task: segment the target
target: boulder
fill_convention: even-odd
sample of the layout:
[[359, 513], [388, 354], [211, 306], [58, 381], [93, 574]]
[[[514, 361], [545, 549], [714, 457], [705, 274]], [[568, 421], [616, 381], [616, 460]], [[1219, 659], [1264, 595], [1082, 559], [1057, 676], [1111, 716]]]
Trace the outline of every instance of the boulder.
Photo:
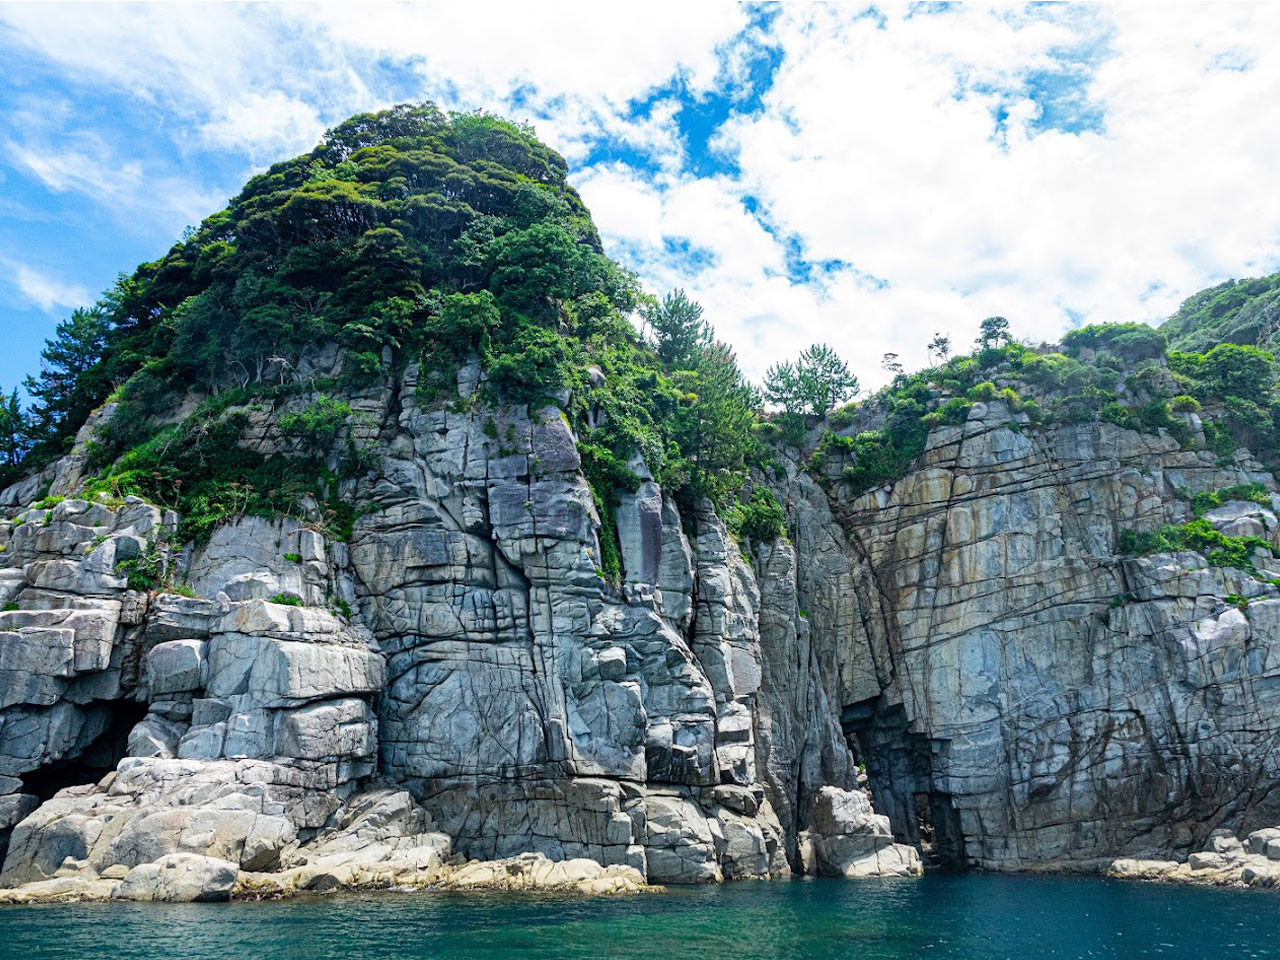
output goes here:
[[172, 854], [132, 868], [120, 884], [115, 896], [125, 900], [167, 902], [209, 902], [229, 900], [238, 872], [235, 864], [214, 858], [187, 854]]
[[923, 869], [918, 850], [912, 846], [896, 843], [891, 833], [888, 818], [874, 813], [870, 801], [864, 793], [827, 786], [819, 791], [810, 818], [810, 834], [817, 872], [823, 875], [856, 878], [876, 876], [921, 876]]

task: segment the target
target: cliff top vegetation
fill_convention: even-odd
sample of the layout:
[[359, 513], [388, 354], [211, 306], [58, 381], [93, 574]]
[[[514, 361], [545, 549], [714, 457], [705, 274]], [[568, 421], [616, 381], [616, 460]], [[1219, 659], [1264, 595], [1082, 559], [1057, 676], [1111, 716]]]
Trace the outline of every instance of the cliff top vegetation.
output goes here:
[[[356, 116], [330, 131], [312, 152], [273, 166], [156, 260], [121, 278], [93, 308], [76, 311], [58, 327], [28, 388], [34, 405], [24, 412], [15, 393], [0, 401], [0, 487], [66, 453], [89, 414], [111, 401], [90, 443], [93, 491], [144, 496], [184, 514], [184, 535], [198, 540], [229, 515], [299, 513], [303, 503], [320, 504], [334, 534], [351, 530], [350, 481], [376, 468], [376, 458], [356, 440], [358, 421], [349, 400], [418, 363], [424, 401], [453, 404], [458, 366], [478, 358], [487, 383], [473, 403], [558, 404], [578, 433], [583, 464], [607, 527], [615, 494], [636, 487], [635, 455], [684, 505], [707, 495], [750, 537], [781, 531], [781, 510], [762, 489], [751, 492], [749, 469], [770, 467], [774, 444], [800, 450], [812, 470], [856, 493], [901, 477], [921, 452], [931, 428], [962, 422], [973, 402], [1000, 397], [1030, 426], [1099, 420], [1143, 430], [1166, 430], [1185, 444], [1201, 441], [1225, 457], [1244, 444], [1273, 468], [1280, 465], [1280, 413], [1273, 396], [1274, 360], [1255, 344], [1273, 335], [1280, 276], [1226, 284], [1195, 296], [1160, 330], [1141, 324], [1095, 325], [1068, 333], [1060, 346], [1015, 343], [1004, 318], [988, 317], [970, 355], [955, 355], [941, 332], [929, 345], [937, 365], [908, 375], [891, 353], [883, 363], [893, 383], [863, 402], [841, 406], [859, 387], [839, 357], [821, 344], [770, 370], [762, 394], [743, 378], [731, 348], [715, 340], [699, 306], [678, 290], [659, 300], [645, 293], [628, 271], [605, 256], [589, 213], [566, 179], [566, 162], [525, 128], [486, 114], [445, 114], [429, 103]], [[275, 426], [294, 442], [288, 455], [260, 453], [241, 441], [253, 406], [280, 409]], [[312, 360], [327, 345], [341, 350], [340, 376], [317, 381]], [[313, 397], [305, 409], [284, 409], [302, 395]], [[1200, 434], [1187, 416], [1204, 408]]]
[[[326, 497], [343, 526], [340, 483], [370, 466], [357, 448], [335, 460], [326, 448], [350, 436], [350, 407], [340, 399], [418, 362], [426, 398], [449, 402], [458, 365], [477, 356], [488, 374], [485, 401], [564, 404], [580, 436], [585, 469], [606, 511], [613, 492], [636, 482], [626, 463], [637, 452], [670, 490], [723, 502], [744, 478], [759, 395], [742, 377], [731, 349], [714, 340], [699, 308], [677, 291], [659, 302], [643, 293], [630, 273], [603, 255], [591, 217], [565, 178], [566, 162], [525, 128], [485, 114], [445, 114], [427, 103], [354, 117], [329, 132], [312, 152], [273, 166], [155, 261], [120, 279], [98, 304], [61, 323], [28, 387], [35, 406], [25, 419], [14, 402], [0, 410], [12, 442], [0, 455], [0, 486], [65, 454], [90, 412], [113, 400], [115, 410], [97, 429], [91, 453], [98, 486], [173, 506], [187, 517], [186, 533], [198, 537], [228, 513], [289, 513], [304, 496]], [[246, 405], [322, 389], [320, 408], [279, 426], [302, 439], [303, 459], [263, 456], [239, 445]], [[301, 375], [307, 358], [328, 342], [343, 350], [342, 383], [318, 383]], [[605, 415], [595, 428], [588, 421], [583, 397], [592, 366], [604, 374], [605, 387], [591, 393]], [[651, 335], [642, 339], [632, 318], [644, 317]]]

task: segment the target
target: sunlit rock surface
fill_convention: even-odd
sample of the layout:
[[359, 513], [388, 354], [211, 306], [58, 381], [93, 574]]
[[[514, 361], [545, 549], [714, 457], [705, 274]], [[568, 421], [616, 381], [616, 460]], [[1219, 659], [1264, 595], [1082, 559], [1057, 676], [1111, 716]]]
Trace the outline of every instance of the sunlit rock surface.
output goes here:
[[[1109, 424], [1033, 429], [999, 402], [975, 404], [965, 425], [934, 429], [925, 457], [899, 483], [852, 498], [784, 460], [767, 479], [789, 511], [790, 538], [740, 545], [707, 503], [683, 516], [638, 460], [639, 488], [616, 508], [624, 575], [616, 586], [603, 579], [600, 523], [572, 433], [558, 410], [419, 403], [414, 370], [351, 399], [380, 464], [347, 492], [360, 509], [349, 540], [341, 543], [298, 521], [246, 517], [181, 550], [170, 543], [179, 518], [144, 502], [75, 499], [83, 458], [74, 453], [44, 479], [72, 497], [39, 509], [29, 483], [1, 494], [0, 612], [0, 838], [8, 844], [0, 881], [10, 899], [117, 897], [180, 900], [283, 895], [301, 890], [425, 884], [625, 892], [652, 885], [821, 874], [915, 876], [927, 862], [1014, 870], [1056, 865], [1102, 868], [1122, 857], [1195, 865], [1215, 829], [1241, 836], [1280, 821], [1274, 739], [1280, 724], [1280, 596], [1263, 557], [1259, 577], [1211, 567], [1197, 554], [1119, 558], [1119, 532], [1187, 519], [1187, 495], [1271, 478], [1242, 452], [1232, 464]], [[1274, 509], [1231, 501], [1206, 515], [1221, 530], [1279, 540]], [[130, 587], [128, 559], [161, 558], [195, 596]], [[463, 368], [458, 383], [464, 401], [476, 387], [477, 369]]]

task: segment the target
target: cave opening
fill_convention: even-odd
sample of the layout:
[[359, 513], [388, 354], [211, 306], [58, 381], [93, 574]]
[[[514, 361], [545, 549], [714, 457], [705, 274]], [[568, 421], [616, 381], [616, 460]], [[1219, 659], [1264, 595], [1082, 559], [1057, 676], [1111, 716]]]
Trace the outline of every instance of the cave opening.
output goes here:
[[935, 787], [934, 772], [937, 753], [947, 745], [910, 731], [904, 708], [899, 704], [886, 705], [880, 696], [844, 706], [841, 713], [841, 727], [851, 751], [865, 770], [877, 812], [888, 816], [895, 839], [919, 847], [926, 868], [938, 870], [964, 869], [964, 839], [951, 795]]
[[76, 756], [57, 761], [35, 771], [22, 775], [22, 792], [34, 795], [43, 803], [60, 790], [72, 786], [96, 783], [116, 766], [125, 755], [129, 734], [135, 724], [144, 718], [147, 712], [147, 704], [128, 700], [121, 700], [110, 704], [111, 717], [105, 729]]

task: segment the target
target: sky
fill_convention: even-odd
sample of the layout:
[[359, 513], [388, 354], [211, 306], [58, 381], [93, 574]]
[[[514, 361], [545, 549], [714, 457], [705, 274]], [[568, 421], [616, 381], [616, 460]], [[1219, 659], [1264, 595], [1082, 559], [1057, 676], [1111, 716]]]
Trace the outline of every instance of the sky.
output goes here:
[[0, 4], [0, 388], [10, 388], [38, 367], [41, 343], [74, 307], [91, 304], [120, 274], [162, 254], [184, 229], [219, 209], [256, 171], [312, 148], [326, 128], [357, 112], [423, 99], [453, 110], [485, 109], [528, 124], [563, 155], [611, 253], [656, 293], [683, 287], [754, 378], [814, 341], [835, 346], [869, 389], [887, 381], [881, 355], [896, 352], [908, 369], [926, 364], [925, 343], [939, 330], [966, 348], [986, 315], [1006, 316], [1016, 336], [1040, 343], [1087, 322], [1160, 321], [1199, 288], [1280, 268], [1280, 123], [1280, 4], [979, 5], [739, 4], [685, 3], [232, 5]]

